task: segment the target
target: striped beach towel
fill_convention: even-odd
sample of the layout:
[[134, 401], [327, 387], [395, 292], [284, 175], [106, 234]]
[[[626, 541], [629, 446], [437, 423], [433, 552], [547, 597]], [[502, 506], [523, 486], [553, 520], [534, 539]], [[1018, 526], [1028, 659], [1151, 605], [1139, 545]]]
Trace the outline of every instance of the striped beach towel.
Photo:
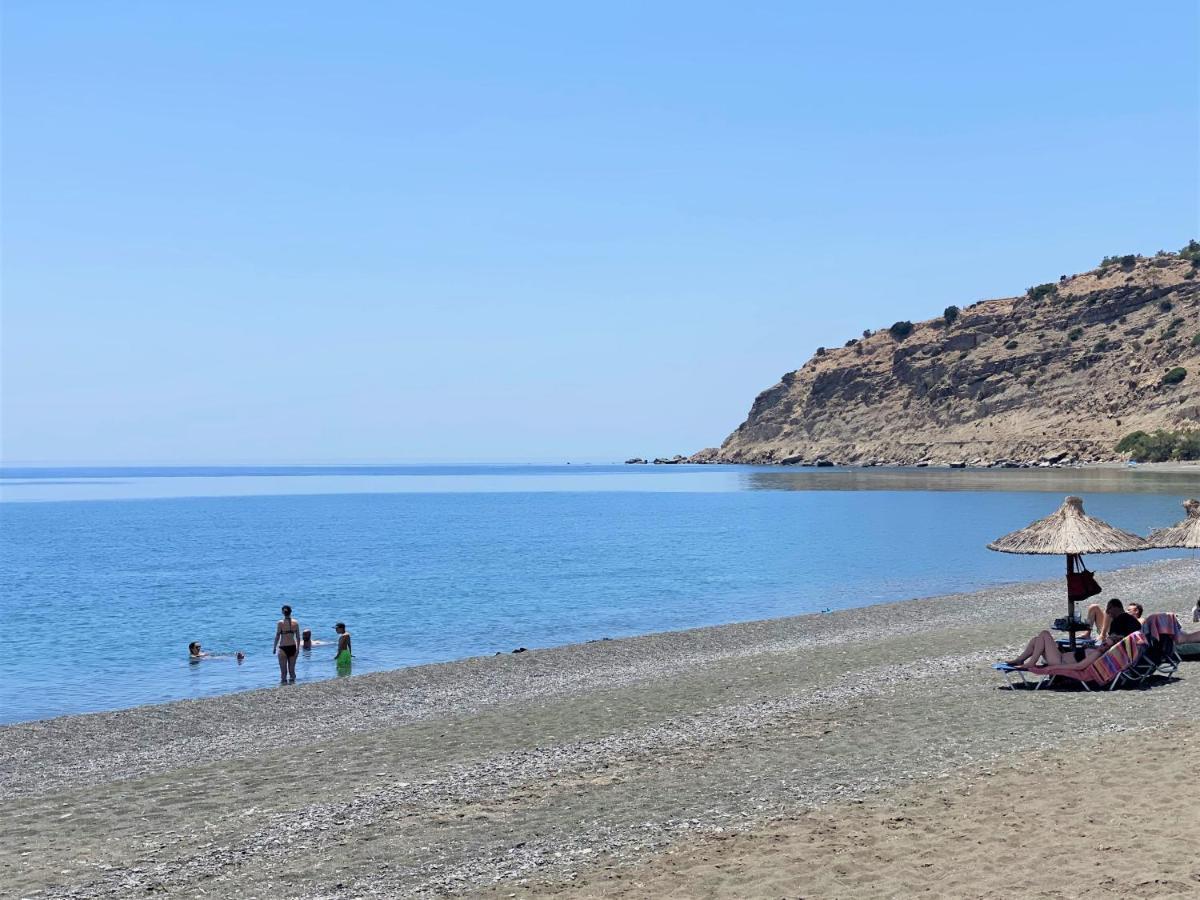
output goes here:
[[1111, 648], [1092, 665], [1082, 680], [1106, 685], [1129, 668], [1138, 660], [1148, 644], [1146, 636], [1140, 632], [1134, 632], [1123, 639]]
[[1171, 613], [1156, 613], [1146, 617], [1142, 627], [1142, 633], [1152, 640], [1156, 640], [1165, 635], [1175, 638], [1181, 634], [1183, 629], [1175, 615]]

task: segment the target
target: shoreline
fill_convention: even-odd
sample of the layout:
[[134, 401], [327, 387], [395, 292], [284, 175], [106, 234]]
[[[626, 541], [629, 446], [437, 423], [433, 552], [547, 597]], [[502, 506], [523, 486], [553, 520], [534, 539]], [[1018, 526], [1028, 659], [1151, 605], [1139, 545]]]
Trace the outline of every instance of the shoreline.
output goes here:
[[[703, 835], [759, 831], [773, 822], [908, 790], [921, 792], [944, 776], [1026, 752], [1065, 750], [1120, 733], [1200, 721], [1200, 678], [1190, 677], [1150, 690], [1094, 694], [1009, 692], [989, 666], [1063, 610], [1060, 579], [839, 611], [574, 645], [121, 710], [0, 727], [0, 788], [10, 800], [0, 842], [0, 873], [18, 896], [86, 898], [204, 891], [226, 897], [432, 896], [553, 892], [596, 873], [645, 865]], [[1105, 572], [1106, 594], [1146, 600], [1150, 610], [1190, 610], [1200, 578], [1200, 561], [1174, 559]]]
[[[843, 614], [928, 602], [950, 601], [993, 592], [1024, 588], [1051, 591], [1062, 588], [1061, 579], [1005, 581], [986, 587], [960, 593], [925, 595], [833, 610], [699, 626], [688, 628], [591, 639], [585, 641], [527, 648], [525, 654], [578, 651], [600, 643], [612, 647], [644, 639], [666, 639], [743, 628], [755, 628], [774, 625], [800, 627], [814, 619], [825, 619]], [[271, 683], [256, 687], [197, 697], [175, 699], [116, 708], [64, 714], [34, 719], [0, 722], [0, 739], [6, 729], [24, 726], [45, 726], [66, 720], [80, 720], [174, 707], [218, 703], [230, 697], [276, 693], [281, 690], [304, 689], [329, 683], [368, 678], [393, 678], [401, 673], [425, 670], [432, 672], [506, 658], [514, 654], [498, 651], [490, 654], [470, 656], [416, 665], [369, 671], [343, 678], [332, 676], [285, 686]], [[1194, 561], [1186, 558], [1133, 564], [1105, 571], [1104, 577], [1159, 567], [1169, 567]], [[0, 764], [0, 789], [4, 788], [3, 769]]]

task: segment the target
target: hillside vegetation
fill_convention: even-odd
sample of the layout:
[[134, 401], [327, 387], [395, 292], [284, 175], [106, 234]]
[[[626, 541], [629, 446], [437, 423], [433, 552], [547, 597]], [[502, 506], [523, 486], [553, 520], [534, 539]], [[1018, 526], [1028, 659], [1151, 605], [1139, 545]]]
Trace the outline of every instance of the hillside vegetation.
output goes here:
[[[1184, 433], [1200, 427], [1200, 248], [1194, 240], [1177, 253], [1105, 257], [1097, 269], [1032, 287], [1023, 295], [948, 307], [942, 317], [914, 323], [904, 319], [849, 340], [843, 348], [822, 349], [798, 370], [789, 372], [756, 398], [746, 420], [718, 447], [701, 451], [690, 458], [696, 462], [814, 463], [819, 460], [847, 464], [1096, 462], [1164, 452], [1162, 433]], [[1173, 437], [1167, 457], [1187, 458], [1195, 441]]]

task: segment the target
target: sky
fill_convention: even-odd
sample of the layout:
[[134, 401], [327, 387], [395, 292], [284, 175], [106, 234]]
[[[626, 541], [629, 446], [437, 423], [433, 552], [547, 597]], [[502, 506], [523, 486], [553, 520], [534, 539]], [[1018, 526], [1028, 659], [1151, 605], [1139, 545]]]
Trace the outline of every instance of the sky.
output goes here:
[[743, 420], [755, 395], [813, 354], [862, 333], [1094, 267], [1104, 255], [1178, 248], [1200, 232], [1200, 59], [1196, 2], [1165, 0], [1139, 7], [1117, 2], [602, 3], [132, 2], [5, 0], [2, 30], [0, 458], [9, 465], [459, 461], [607, 461], [691, 451], [717, 444]]

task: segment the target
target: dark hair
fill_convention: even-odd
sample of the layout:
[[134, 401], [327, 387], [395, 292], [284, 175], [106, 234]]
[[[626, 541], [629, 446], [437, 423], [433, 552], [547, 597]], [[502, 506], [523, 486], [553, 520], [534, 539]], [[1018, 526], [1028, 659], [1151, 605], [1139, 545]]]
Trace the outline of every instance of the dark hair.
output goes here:
[[194, 641], [190, 643], [189, 643], [188, 647], [189, 651], [199, 646], [199, 642]]
[[306, 628], [302, 632], [302, 636], [310, 636], [311, 634], [311, 629]]
[[1107, 602], [1106, 608], [1112, 608], [1114, 607], [1124, 612], [1124, 606], [1121, 600], [1117, 598], [1112, 598]]
[[282, 613], [286, 616], [290, 616], [292, 611], [291, 606], [286, 604], [282, 606]]
[[345, 629], [346, 627], [344, 622], [337, 622], [335, 625], [335, 629]]

